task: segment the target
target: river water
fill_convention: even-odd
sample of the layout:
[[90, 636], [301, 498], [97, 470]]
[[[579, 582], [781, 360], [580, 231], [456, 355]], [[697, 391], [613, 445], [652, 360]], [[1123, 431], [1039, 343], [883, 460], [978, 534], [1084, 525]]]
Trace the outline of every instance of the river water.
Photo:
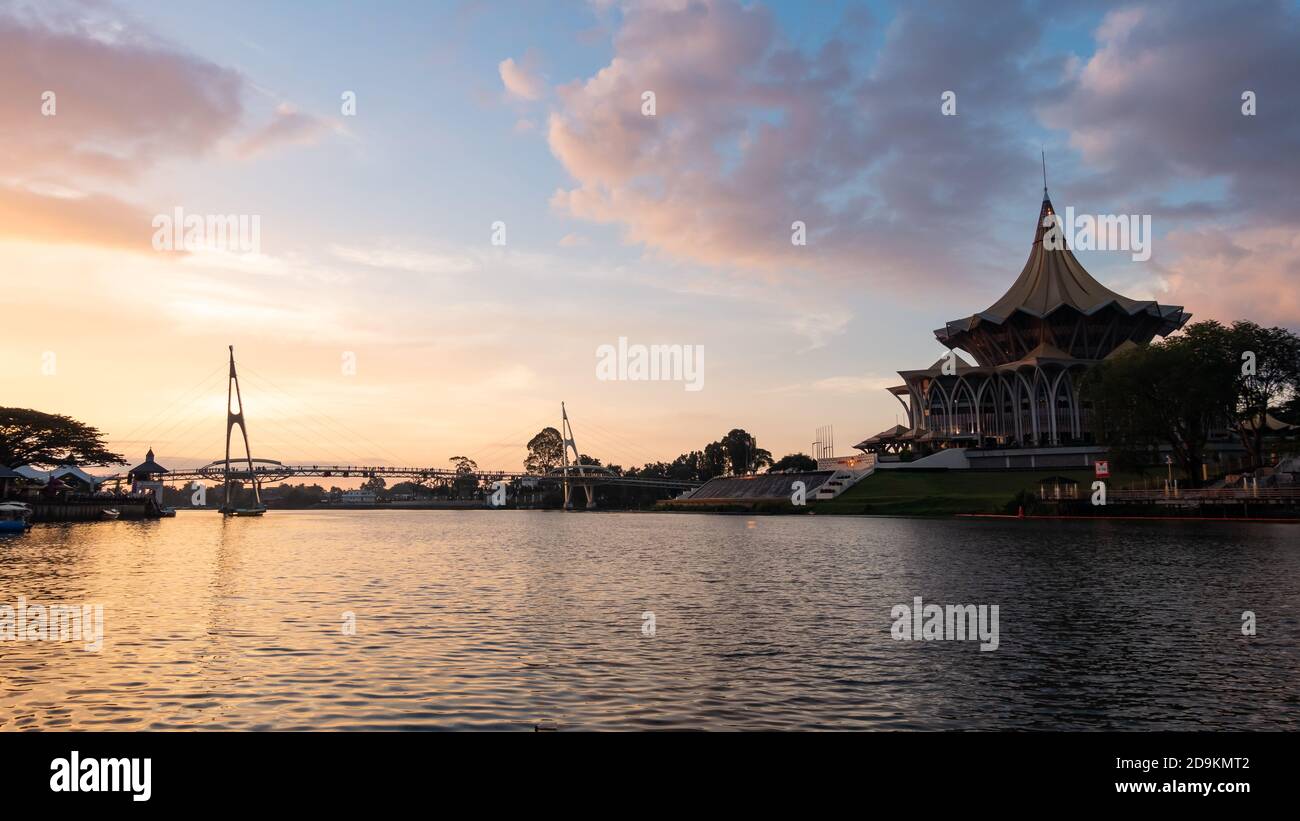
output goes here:
[[[1287, 525], [1157, 522], [950, 520], [497, 511], [273, 511], [264, 518], [224, 520], [214, 513], [182, 511], [174, 520], [43, 525], [22, 536], [0, 538], [0, 605], [102, 604], [104, 631], [98, 652], [77, 641], [0, 640], [0, 729], [532, 729], [543, 721], [565, 729], [1300, 729], [1300, 531]], [[998, 605], [998, 648], [981, 652], [978, 641], [896, 641], [891, 608], [919, 597], [926, 603]], [[1256, 636], [1242, 635], [1243, 611], [1255, 613]]]

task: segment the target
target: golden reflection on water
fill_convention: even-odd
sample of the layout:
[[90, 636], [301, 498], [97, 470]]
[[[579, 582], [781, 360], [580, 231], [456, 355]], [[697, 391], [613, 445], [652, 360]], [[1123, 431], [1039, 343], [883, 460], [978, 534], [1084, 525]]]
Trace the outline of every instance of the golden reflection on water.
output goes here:
[[[996, 522], [491, 511], [273, 511], [263, 519], [224, 519], [213, 513], [184, 511], [172, 520], [49, 525], [0, 541], [0, 602], [103, 604], [104, 649], [90, 653], [74, 642], [0, 641], [0, 729], [153, 729], [532, 728], [540, 721], [571, 728], [1224, 728], [1295, 727], [1300, 625], [1280, 618], [1249, 643], [1236, 630], [1241, 609], [1295, 615], [1300, 561], [1285, 526]], [[890, 639], [890, 608], [917, 595], [931, 602], [999, 603], [1003, 630], [1000, 650], [982, 655], [974, 645], [902, 643]], [[1232, 693], [1252, 692], [1252, 710], [1230, 708]], [[654, 613], [654, 635], [641, 631], [645, 612]]]

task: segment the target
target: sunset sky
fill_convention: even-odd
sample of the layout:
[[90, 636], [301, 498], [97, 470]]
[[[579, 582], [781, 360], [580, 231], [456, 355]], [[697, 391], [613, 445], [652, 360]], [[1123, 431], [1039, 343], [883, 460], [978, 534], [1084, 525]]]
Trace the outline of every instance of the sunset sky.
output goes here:
[[[1300, 11], [1295, 3], [743, 3], [732, 0], [379, 3], [284, 3], [0, 3], [0, 281], [3, 285], [2, 404], [68, 414], [99, 427], [134, 464], [152, 444], [161, 463], [178, 468], [222, 456], [226, 345], [235, 344], [255, 455], [285, 461], [436, 465], [466, 454], [485, 467], [519, 468], [525, 442], [567, 403], [581, 450], [624, 466], [674, 457], [743, 426], [775, 455], [808, 450], [816, 427], [834, 424], [839, 452], [901, 418], [894, 371], [928, 366], [943, 353], [931, 330], [993, 304], [1025, 264], [1041, 197], [1040, 148], [1055, 206], [1092, 214], [1151, 214], [1155, 237], [1149, 262], [1115, 250], [1077, 254], [1097, 279], [1125, 295], [1184, 305], [1196, 317], [1300, 326]], [[596, 348], [628, 342], [704, 346], [704, 384], [597, 381]], [[259, 216], [261, 253], [154, 251], [152, 219], [180, 207], [187, 213]], [[807, 246], [790, 244], [793, 220], [807, 223]], [[941, 94], [956, 92], [957, 116], [941, 114]], [[644, 90], [656, 93], [655, 117], [641, 114]], [[356, 93], [356, 116], [343, 115], [341, 95]], [[491, 244], [495, 221], [506, 223], [506, 245]], [[1257, 114], [1242, 115], [1245, 90], [1256, 94]], [[42, 114], [43, 92], [56, 93], [56, 114]], [[355, 353], [355, 376], [340, 366]]]

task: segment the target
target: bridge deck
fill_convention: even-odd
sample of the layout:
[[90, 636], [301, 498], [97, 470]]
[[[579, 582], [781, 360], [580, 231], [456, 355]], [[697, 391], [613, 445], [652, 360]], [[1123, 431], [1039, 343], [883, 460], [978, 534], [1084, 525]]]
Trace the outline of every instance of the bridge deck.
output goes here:
[[[440, 468], [340, 465], [288, 465], [266, 459], [253, 459], [254, 467], [249, 472], [247, 459], [231, 459], [229, 475], [233, 481], [247, 481], [254, 479], [263, 485], [295, 478], [393, 478], [423, 481], [454, 481], [470, 475], [481, 481], [533, 480], [540, 482], [560, 482], [566, 478], [562, 469], [543, 474], [501, 470], [479, 470], [471, 474]], [[567, 477], [571, 482], [682, 489], [697, 488], [700, 483], [676, 480], [612, 475], [600, 467], [584, 466], [569, 468]], [[220, 481], [226, 477], [226, 462], [222, 460], [195, 469], [171, 471], [159, 477], [164, 481]], [[107, 482], [129, 480], [125, 473], [105, 478]]]

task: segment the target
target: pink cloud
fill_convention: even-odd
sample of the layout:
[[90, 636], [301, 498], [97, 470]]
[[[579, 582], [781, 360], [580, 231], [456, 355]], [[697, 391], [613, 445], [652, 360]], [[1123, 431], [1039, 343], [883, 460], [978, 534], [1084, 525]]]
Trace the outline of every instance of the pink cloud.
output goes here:
[[[970, 256], [948, 243], [935, 243], [931, 230], [941, 217], [955, 230], [968, 225], [971, 235], [987, 234], [989, 217], [981, 208], [1008, 189], [1013, 167], [1031, 171], [1013, 132], [997, 120], [1009, 105], [1008, 90], [1028, 86], [1032, 70], [1011, 57], [1036, 41], [1034, 24], [1009, 27], [969, 4], [950, 4], [946, 26], [938, 26], [924, 14], [901, 12], [870, 76], [853, 66], [851, 43], [866, 34], [855, 24], [811, 55], [786, 44], [767, 9], [730, 0], [698, 0], [686, 3], [632, 4], [625, 6], [610, 62], [589, 78], [557, 88], [559, 104], [548, 122], [548, 146], [575, 182], [552, 195], [552, 207], [575, 218], [621, 226], [626, 240], [670, 259], [778, 277], [814, 272], [898, 285], [933, 272], [947, 276], [970, 273]], [[938, 95], [949, 87], [968, 95], [969, 116], [942, 118]], [[791, 243], [795, 221], [806, 224], [807, 246]], [[643, 93], [654, 92], [655, 116], [643, 115]], [[991, 87], [975, 86], [977, 75]]]
[[516, 63], [512, 57], [499, 62], [498, 71], [504, 86], [509, 95], [516, 98], [530, 101], [539, 99], [545, 94], [545, 82], [536, 72], [532, 59], [526, 58], [524, 63]]
[[[61, 15], [49, 9], [45, 16], [0, 15], [0, 235], [52, 243], [76, 243], [149, 251], [151, 232], [149, 212], [118, 197], [92, 191], [97, 182], [109, 182], [121, 188], [164, 160], [202, 156], [236, 130], [243, 113], [240, 98], [244, 81], [238, 73], [165, 46], [135, 28], [92, 20], [80, 13]], [[53, 115], [43, 112], [46, 92], [53, 92]]]
[[[8, 175], [84, 175], [127, 180], [166, 157], [202, 155], [237, 127], [242, 113], [240, 98], [242, 79], [236, 72], [134, 37], [108, 42], [81, 28], [51, 29], [40, 21], [0, 17], [0, 165]], [[42, 93], [54, 91], [57, 114], [42, 116]]]
[[[134, 24], [94, 19], [90, 12], [63, 15], [54, 7], [43, 14], [13, 12], [0, 19], [0, 235], [47, 242], [90, 244], [148, 252], [152, 228], [148, 211], [118, 196], [95, 192], [96, 184], [107, 183], [122, 191], [154, 167], [171, 159], [191, 159], [209, 154], [239, 131], [245, 113], [241, 100], [246, 84], [241, 74], [165, 45]], [[276, 145], [310, 143], [332, 127], [329, 122], [281, 105], [270, 122], [239, 144], [237, 152], [247, 157]], [[52, 92], [53, 115], [45, 113], [46, 92]]]
[[[1200, 316], [1300, 325], [1294, 288], [1300, 255], [1291, 237], [1300, 233], [1295, 193], [1300, 184], [1300, 165], [1293, 160], [1300, 141], [1300, 100], [1291, 79], [1300, 75], [1300, 19], [1293, 6], [1269, 0], [1254, 0], [1242, 5], [1188, 4], [1154, 0], [1108, 13], [1096, 32], [1097, 50], [1078, 69], [1064, 90], [1040, 110], [1047, 125], [1065, 130], [1093, 173], [1074, 193], [1096, 201], [1127, 202], [1152, 214], [1155, 222], [1175, 226], [1164, 246], [1175, 245], [1177, 255], [1166, 267], [1169, 297]], [[1256, 93], [1257, 114], [1244, 116], [1242, 96], [1246, 90]]]
[[276, 109], [271, 120], [242, 142], [237, 150], [242, 157], [251, 157], [282, 145], [309, 145], [315, 143], [323, 136], [337, 129], [335, 124], [326, 119], [302, 112], [289, 103], [282, 103]]
[[[1096, 50], [1063, 90], [1040, 109], [1045, 123], [1068, 132], [1071, 144], [1080, 150], [1085, 161], [1100, 173], [1092, 185], [1116, 191], [1148, 191], [1183, 180], [1222, 176], [1230, 184], [1229, 192], [1244, 208], [1264, 206], [1281, 201], [1292, 202], [1300, 177], [1300, 166], [1289, 161], [1300, 132], [1300, 115], [1290, 78], [1300, 75], [1300, 20], [1293, 8], [1270, 0], [1256, 0], [1245, 7], [1210, 4], [1184, 4], [1156, 0], [1109, 13], [1096, 31]], [[1242, 116], [1242, 93], [1255, 91], [1259, 102], [1257, 116]]]
[[1240, 319], [1250, 319], [1265, 325], [1300, 326], [1300, 293], [1294, 285], [1300, 281], [1300, 234], [1295, 225], [1284, 224], [1231, 231], [1217, 227], [1171, 233], [1164, 242], [1178, 249], [1178, 255], [1163, 273], [1168, 292], [1193, 311], [1197, 319], [1216, 319], [1226, 323]]
[[138, 207], [114, 197], [98, 194], [81, 197], [48, 196], [16, 188], [0, 187], [0, 237], [55, 244], [72, 244], [93, 245], [153, 254], [151, 221], [153, 216]]

